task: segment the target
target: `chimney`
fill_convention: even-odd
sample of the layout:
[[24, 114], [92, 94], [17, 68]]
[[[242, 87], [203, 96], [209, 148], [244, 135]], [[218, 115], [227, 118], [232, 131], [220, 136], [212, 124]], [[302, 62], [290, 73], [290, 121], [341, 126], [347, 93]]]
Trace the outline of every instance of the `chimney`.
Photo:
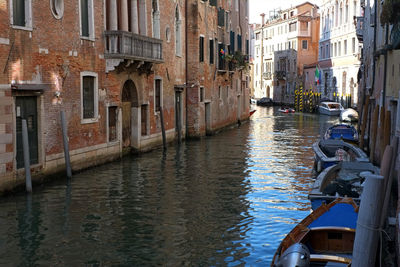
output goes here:
[[259, 15], [262, 17], [262, 24], [260, 25], [264, 26], [265, 18], [265, 13], [263, 13]]

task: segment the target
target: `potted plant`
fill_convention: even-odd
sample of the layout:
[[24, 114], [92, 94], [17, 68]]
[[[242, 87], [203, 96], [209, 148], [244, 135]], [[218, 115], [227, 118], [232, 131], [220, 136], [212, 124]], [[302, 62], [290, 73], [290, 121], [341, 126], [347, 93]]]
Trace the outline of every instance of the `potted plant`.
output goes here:
[[386, 24], [395, 24], [399, 22], [400, 10], [400, 0], [385, 0], [382, 6], [382, 11], [380, 15], [380, 21], [382, 26]]

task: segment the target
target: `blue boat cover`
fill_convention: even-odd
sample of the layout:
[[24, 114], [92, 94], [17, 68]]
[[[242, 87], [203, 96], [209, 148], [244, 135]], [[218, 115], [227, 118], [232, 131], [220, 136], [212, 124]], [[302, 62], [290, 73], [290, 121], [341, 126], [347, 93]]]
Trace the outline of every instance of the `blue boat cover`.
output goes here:
[[356, 229], [356, 226], [358, 215], [359, 214], [354, 211], [354, 207], [350, 204], [344, 203], [339, 203], [333, 206], [333, 207], [311, 223], [308, 228], [323, 227], [345, 227], [353, 229]]

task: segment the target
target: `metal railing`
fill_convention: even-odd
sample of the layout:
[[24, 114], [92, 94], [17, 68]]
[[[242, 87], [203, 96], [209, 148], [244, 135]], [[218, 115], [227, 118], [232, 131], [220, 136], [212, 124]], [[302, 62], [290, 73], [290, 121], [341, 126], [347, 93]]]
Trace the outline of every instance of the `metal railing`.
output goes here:
[[286, 78], [286, 71], [277, 71], [276, 70], [275, 75], [278, 80], [282, 80]]
[[263, 74], [263, 78], [267, 80], [271, 80], [272, 78], [272, 73], [270, 72], [264, 72]]
[[363, 31], [364, 17], [355, 17], [356, 34], [359, 41], [360, 42], [364, 41], [363, 40]]
[[397, 23], [393, 25], [393, 27], [391, 31], [390, 38], [391, 44], [393, 47], [393, 49], [398, 49], [400, 46], [400, 24], [398, 21]]
[[105, 58], [116, 59], [130, 59], [139, 60], [147, 62], [153, 62], [158, 63], [163, 62], [162, 49], [162, 40], [149, 37], [124, 31], [105, 31], [104, 33], [106, 45]]

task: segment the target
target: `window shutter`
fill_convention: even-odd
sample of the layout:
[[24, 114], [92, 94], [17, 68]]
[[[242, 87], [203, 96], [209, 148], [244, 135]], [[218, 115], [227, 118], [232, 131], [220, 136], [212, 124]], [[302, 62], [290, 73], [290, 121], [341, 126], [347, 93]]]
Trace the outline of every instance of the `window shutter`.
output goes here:
[[83, 118], [85, 119], [90, 118], [94, 118], [94, 80], [95, 78], [91, 76], [84, 76], [83, 79]]
[[25, 17], [25, 0], [13, 0], [13, 24], [19, 26], [26, 26]]
[[220, 7], [218, 10], [218, 26], [219, 26], [223, 27], [225, 22], [225, 10]]
[[230, 31], [230, 49], [229, 54], [233, 54], [235, 50], [235, 33], [232, 31]]
[[81, 0], [81, 32], [82, 36], [89, 37], [89, 10], [88, 1], [90, 0]]

